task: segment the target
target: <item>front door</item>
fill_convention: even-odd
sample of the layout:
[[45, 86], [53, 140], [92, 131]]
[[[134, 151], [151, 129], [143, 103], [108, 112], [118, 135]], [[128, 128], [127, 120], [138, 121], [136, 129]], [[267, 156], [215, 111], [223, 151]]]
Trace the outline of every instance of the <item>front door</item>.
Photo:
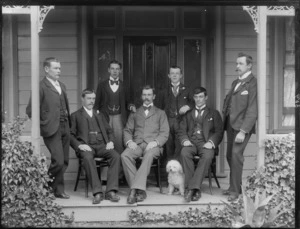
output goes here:
[[123, 73], [123, 79], [126, 90], [130, 98], [130, 101], [135, 102], [137, 106], [141, 105], [141, 91], [142, 87], [148, 84], [155, 88], [157, 95], [161, 89], [162, 90], [167, 87], [169, 67], [176, 64], [176, 37], [133, 37], [124, 37], [124, 43], [123, 58], [124, 62]]

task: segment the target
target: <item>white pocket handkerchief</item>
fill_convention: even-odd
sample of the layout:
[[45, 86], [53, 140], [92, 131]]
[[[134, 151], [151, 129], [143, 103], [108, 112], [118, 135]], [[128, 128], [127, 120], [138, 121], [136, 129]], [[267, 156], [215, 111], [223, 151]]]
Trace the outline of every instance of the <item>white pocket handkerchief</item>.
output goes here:
[[248, 93], [248, 91], [244, 91], [240, 94], [243, 95], [247, 95]]
[[214, 118], [210, 118], [209, 120], [208, 118], [208, 121], [212, 121], [213, 119]]

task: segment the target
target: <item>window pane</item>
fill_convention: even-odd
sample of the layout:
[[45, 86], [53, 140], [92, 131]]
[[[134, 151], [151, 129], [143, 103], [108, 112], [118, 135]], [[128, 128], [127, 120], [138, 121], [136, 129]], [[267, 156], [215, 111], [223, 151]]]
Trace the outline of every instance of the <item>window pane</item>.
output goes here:
[[191, 88], [202, 85], [201, 84], [201, 62], [202, 44], [200, 39], [185, 39], [184, 42], [184, 81], [186, 85], [191, 87]]
[[295, 126], [295, 70], [295, 43], [294, 36], [295, 38], [294, 21], [294, 17], [290, 17], [285, 19], [286, 39], [286, 45], [284, 69], [283, 96], [284, 96], [283, 101], [282, 125], [282, 126], [286, 127]]
[[115, 53], [115, 40], [113, 39], [98, 39], [98, 76], [99, 78], [98, 79], [99, 81], [104, 80], [108, 77], [108, 70], [107, 72], [109, 62], [114, 59]]

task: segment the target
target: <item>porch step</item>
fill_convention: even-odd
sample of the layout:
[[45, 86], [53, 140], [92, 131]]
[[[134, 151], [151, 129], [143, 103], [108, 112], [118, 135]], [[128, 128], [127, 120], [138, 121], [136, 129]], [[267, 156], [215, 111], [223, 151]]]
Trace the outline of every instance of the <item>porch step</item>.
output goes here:
[[148, 211], [162, 214], [164, 213], [168, 214], [170, 212], [174, 214], [178, 213], [180, 211], [188, 210], [190, 207], [195, 208], [207, 208], [208, 204], [210, 204], [212, 208], [222, 208], [224, 207], [221, 200], [226, 201], [226, 197], [221, 194], [222, 189], [218, 189], [213, 183], [213, 195], [210, 194], [208, 182], [202, 184], [202, 196], [199, 201], [186, 203], [181, 195], [167, 195], [167, 187], [163, 187], [163, 194], [159, 193], [159, 188], [154, 185], [147, 187], [147, 198], [142, 202], [136, 203], [131, 205], [127, 204], [127, 199], [129, 188], [127, 187], [120, 187], [118, 194], [121, 199], [116, 203], [106, 200], [101, 201], [101, 203], [97, 205], [93, 205], [92, 202], [93, 197], [90, 191], [88, 198], [85, 198], [84, 185], [79, 185], [76, 192], [73, 191], [74, 184], [66, 185], [66, 192], [72, 197], [69, 199], [56, 199], [55, 202], [64, 208], [61, 210], [69, 216], [74, 211], [75, 222], [90, 221], [88, 222], [107, 221], [129, 221], [128, 213], [132, 210], [137, 210], [141, 212], [145, 212]]

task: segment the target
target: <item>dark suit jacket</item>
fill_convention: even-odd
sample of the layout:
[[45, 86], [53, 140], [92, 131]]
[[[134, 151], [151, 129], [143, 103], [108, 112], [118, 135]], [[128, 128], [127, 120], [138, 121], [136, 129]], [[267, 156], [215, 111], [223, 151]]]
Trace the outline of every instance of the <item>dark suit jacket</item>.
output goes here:
[[[60, 121], [60, 96], [58, 92], [55, 88], [49, 81], [45, 76], [40, 82], [40, 124], [41, 136], [48, 137], [54, 134], [58, 130]], [[70, 124], [69, 106], [66, 91], [66, 87], [63, 83], [59, 81], [60, 86], [62, 90], [62, 93], [65, 99], [68, 114], [69, 124]], [[31, 97], [28, 104], [26, 108], [26, 113], [30, 119], [32, 115], [31, 102]]]
[[[238, 131], [241, 129], [248, 133], [255, 133], [255, 126], [258, 115], [257, 98], [257, 80], [251, 73], [240, 86], [237, 90], [232, 93], [230, 113], [230, 123], [233, 129]], [[224, 101], [223, 109], [224, 121], [225, 126], [226, 122], [225, 112], [228, 107], [230, 102], [229, 96], [227, 95]], [[231, 90], [233, 90], [238, 82], [238, 80], [233, 81]], [[225, 128], [226, 130], [226, 125]]]
[[[172, 87], [172, 86], [170, 83], [167, 88], [159, 93], [157, 98], [155, 101], [156, 106], [161, 109], [165, 110], [165, 111], [168, 117], [169, 114], [168, 113], [170, 106], [170, 97], [173, 96]], [[177, 97], [176, 96], [177, 102], [178, 112], [180, 108], [186, 105], [190, 106], [191, 109], [193, 106], [193, 101], [190, 95], [189, 88], [188, 88], [184, 85], [180, 83], [179, 87], [179, 91]]]
[[[206, 142], [210, 140], [214, 143], [215, 146], [217, 150], [218, 149], [218, 145], [219, 145], [223, 138], [223, 125], [222, 118], [220, 114], [217, 110], [206, 107], [203, 113], [203, 135]], [[179, 140], [181, 143], [185, 140], [191, 140], [191, 138], [193, 134], [194, 129], [196, 120], [195, 113], [195, 109], [192, 109], [185, 114], [187, 115], [184, 115], [182, 120], [179, 125], [179, 129], [177, 131], [178, 136]], [[218, 150], [215, 152], [217, 153], [219, 151]]]
[[[108, 93], [111, 89], [109, 83], [109, 79], [99, 82], [99, 83], [97, 87], [95, 105], [93, 109], [98, 110], [104, 114], [107, 120], [108, 122], [109, 120], [109, 113], [107, 105], [108, 103], [108, 98], [109, 94]], [[120, 106], [122, 119], [123, 125], [125, 125], [128, 117], [127, 110], [132, 104], [127, 103], [125, 96], [125, 92], [123, 83], [120, 79], [119, 82], [119, 88]]]
[[124, 135], [124, 144], [126, 144], [129, 140], [133, 140], [135, 143], [139, 144], [143, 142], [149, 143], [150, 142], [156, 140], [158, 141], [160, 148], [164, 145], [168, 138], [169, 134], [169, 126], [167, 117], [164, 111], [154, 106], [150, 110], [146, 118], [144, 110], [142, 106], [137, 109], [136, 113], [130, 113], [126, 126], [123, 131]]
[[[77, 151], [80, 144], [88, 144], [88, 136], [89, 132], [88, 125], [88, 119], [89, 117], [87, 113], [83, 107], [71, 114], [71, 136], [70, 143], [72, 147], [75, 151]], [[114, 136], [113, 131], [106, 120], [103, 114], [102, 115], [100, 111], [98, 114], [94, 111], [93, 110], [93, 114], [96, 118], [98, 125], [101, 130], [103, 138], [106, 144], [111, 141], [114, 141]]]

